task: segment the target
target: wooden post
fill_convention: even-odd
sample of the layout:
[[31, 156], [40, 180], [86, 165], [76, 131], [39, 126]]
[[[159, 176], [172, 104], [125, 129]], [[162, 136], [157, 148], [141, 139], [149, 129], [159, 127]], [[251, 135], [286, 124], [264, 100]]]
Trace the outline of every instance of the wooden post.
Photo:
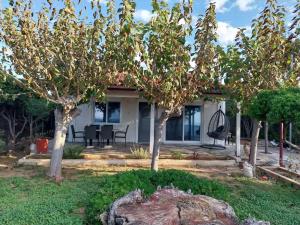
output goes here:
[[68, 137], [67, 141], [70, 143], [74, 142], [73, 141], [73, 137], [71, 127], [71, 122], [68, 128]]
[[[292, 143], [292, 124], [290, 121], [289, 126], [289, 142]], [[289, 148], [292, 149], [292, 147], [293, 146], [289, 145]]]
[[153, 104], [155, 103], [151, 104], [150, 121], [150, 139], [149, 148], [151, 155], [153, 151], [154, 139], [154, 134], [155, 118], [155, 104]]
[[241, 157], [241, 147], [240, 142], [241, 126], [241, 107], [240, 103], [237, 103], [237, 107], [238, 111], [236, 115], [236, 151], [235, 153], [236, 157]]
[[269, 153], [268, 149], [269, 139], [268, 141], [268, 136], [269, 126], [268, 121], [265, 121], [265, 125], [264, 123], [265, 127], [264, 129], [265, 133], [265, 154], [268, 154]]
[[280, 146], [279, 159], [279, 163], [280, 167], [284, 167], [283, 160], [283, 151], [284, 135], [284, 125], [283, 120], [280, 124]]

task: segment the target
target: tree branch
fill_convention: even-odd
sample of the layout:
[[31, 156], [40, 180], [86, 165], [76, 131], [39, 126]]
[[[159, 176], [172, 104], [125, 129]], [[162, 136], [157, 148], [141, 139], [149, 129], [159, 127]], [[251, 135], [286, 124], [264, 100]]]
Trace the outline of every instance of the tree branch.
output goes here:
[[6, 114], [4, 109], [3, 109], [0, 114], [7, 122], [9, 127], [9, 131], [12, 138], [14, 136], [14, 132], [12, 126], [12, 117], [11, 119], [10, 115]]
[[20, 134], [22, 134], [28, 121], [27, 116], [26, 118], [23, 112], [23, 116], [24, 122], [21, 129], [16, 135], [15, 137], [17, 138]]

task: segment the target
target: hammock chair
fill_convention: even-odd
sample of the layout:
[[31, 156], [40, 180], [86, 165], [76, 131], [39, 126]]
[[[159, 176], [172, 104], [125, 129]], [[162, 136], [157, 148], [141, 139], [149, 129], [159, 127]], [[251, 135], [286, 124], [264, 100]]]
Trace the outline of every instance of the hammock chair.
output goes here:
[[220, 108], [217, 112], [215, 112], [211, 118], [209, 123], [208, 130], [207, 134], [209, 137], [214, 139], [214, 144], [205, 144], [200, 146], [202, 147], [214, 149], [225, 149], [225, 146], [219, 145], [216, 144], [216, 140], [225, 140], [228, 136], [228, 135], [230, 128], [230, 123], [228, 118], [225, 114]]

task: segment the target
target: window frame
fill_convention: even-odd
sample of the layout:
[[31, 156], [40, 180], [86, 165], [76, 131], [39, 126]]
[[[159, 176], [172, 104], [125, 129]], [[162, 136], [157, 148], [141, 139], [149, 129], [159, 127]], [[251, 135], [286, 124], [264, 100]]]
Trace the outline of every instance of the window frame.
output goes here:
[[[107, 101], [105, 102], [94, 102], [94, 106], [93, 119], [94, 124], [121, 124], [122, 122], [122, 106], [121, 101]], [[119, 105], [120, 113], [119, 118], [119, 122], [108, 122], [108, 111], [109, 103], [118, 103]], [[100, 103], [105, 104], [105, 118], [103, 122], [100, 122], [96, 121], [96, 114], [95, 116], [96, 110], [96, 105], [97, 103], [102, 104]]]

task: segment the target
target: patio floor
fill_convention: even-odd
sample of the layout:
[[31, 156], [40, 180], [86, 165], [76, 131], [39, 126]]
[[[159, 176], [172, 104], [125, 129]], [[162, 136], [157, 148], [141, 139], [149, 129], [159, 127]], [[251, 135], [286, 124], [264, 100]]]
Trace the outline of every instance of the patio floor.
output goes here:
[[[161, 144], [160, 159], [172, 158], [172, 152], [180, 152], [185, 157], [192, 159], [196, 157], [203, 160], [228, 159], [233, 159], [235, 155], [235, 144], [227, 145], [225, 150], [219, 150], [203, 148], [198, 145], [185, 145], [165, 144]], [[119, 159], [130, 158], [131, 153], [131, 149], [137, 146], [144, 147], [142, 148], [146, 149], [150, 146], [146, 145], [141, 145], [130, 143], [125, 146], [123, 143], [117, 143], [112, 146], [108, 149], [101, 147], [89, 147], [83, 151], [86, 159], [104, 159], [117, 158]], [[273, 166], [278, 165], [279, 159], [279, 147], [269, 147], [269, 152], [272, 154], [264, 154], [264, 141], [260, 140], [258, 147], [257, 161], [257, 165], [262, 165]], [[300, 168], [300, 153], [294, 150], [290, 150], [284, 149], [284, 163], [288, 166], [291, 160], [295, 162]], [[246, 160], [246, 156], [243, 153], [243, 146], [241, 146], [242, 159]]]
[[[195, 145], [180, 145], [162, 144], [160, 151], [160, 159], [168, 158], [172, 158], [172, 152], [179, 152], [185, 157], [201, 159], [205, 160], [224, 159], [232, 159], [234, 155], [234, 145], [229, 146], [224, 150], [216, 150], [203, 148], [199, 146]], [[126, 147], [124, 143], [118, 143], [113, 145], [108, 148], [106, 147], [90, 146], [85, 149], [83, 153], [85, 158], [90, 159], [99, 159], [118, 158], [122, 159], [123, 158], [130, 158], [131, 154], [131, 150], [137, 147], [141, 147], [146, 149], [150, 146], [146, 145], [136, 144], [130, 143], [126, 145]]]

